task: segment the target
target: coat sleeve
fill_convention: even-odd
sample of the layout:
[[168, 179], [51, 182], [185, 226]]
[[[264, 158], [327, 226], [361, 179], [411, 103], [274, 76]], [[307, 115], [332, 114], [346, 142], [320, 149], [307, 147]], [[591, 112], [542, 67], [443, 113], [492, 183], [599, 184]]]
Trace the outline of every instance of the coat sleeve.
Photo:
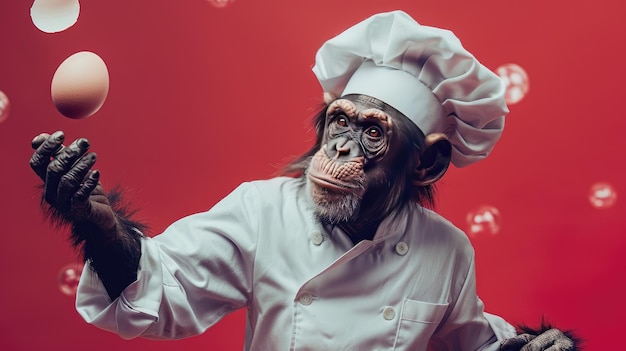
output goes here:
[[243, 184], [207, 212], [192, 215], [177, 221], [156, 237], [144, 239], [137, 280], [127, 287], [117, 299], [111, 302], [102, 284], [95, 274], [89, 270], [84, 271], [78, 288], [76, 304], [79, 314], [88, 322], [101, 328], [118, 334], [123, 338], [128, 339], [140, 336], [157, 339], [175, 339], [200, 334], [230, 312], [247, 306], [251, 293], [253, 265], [257, 245], [259, 196], [256, 187], [249, 184]]
[[515, 328], [499, 316], [493, 315], [485, 312], [483, 303], [477, 295], [473, 251], [468, 272], [458, 297], [447, 316], [433, 336], [429, 345], [429, 351], [477, 350], [486, 351], [499, 351], [500, 342], [517, 334]]

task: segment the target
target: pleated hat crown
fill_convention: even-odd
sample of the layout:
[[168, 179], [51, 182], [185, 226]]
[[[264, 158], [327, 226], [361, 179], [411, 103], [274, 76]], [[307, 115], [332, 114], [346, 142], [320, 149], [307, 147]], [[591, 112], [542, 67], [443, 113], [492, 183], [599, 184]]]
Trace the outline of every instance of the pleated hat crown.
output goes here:
[[324, 43], [317, 53], [313, 71], [325, 92], [337, 97], [352, 94], [364, 94], [381, 100], [402, 113], [417, 125], [425, 135], [438, 132], [446, 134], [453, 145], [452, 162], [456, 167], [463, 167], [486, 157], [500, 138], [504, 127], [504, 118], [508, 111], [504, 97], [505, 87], [501, 79], [482, 64], [462, 46], [459, 40], [451, 31], [420, 25], [402, 10], [373, 15]]

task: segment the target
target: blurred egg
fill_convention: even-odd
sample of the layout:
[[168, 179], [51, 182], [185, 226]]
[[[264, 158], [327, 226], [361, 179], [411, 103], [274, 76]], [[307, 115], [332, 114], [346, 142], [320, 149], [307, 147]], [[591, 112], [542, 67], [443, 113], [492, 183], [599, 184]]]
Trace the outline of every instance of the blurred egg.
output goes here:
[[217, 8], [224, 8], [232, 4], [235, 0], [208, 0], [208, 2], [212, 5]]
[[107, 96], [109, 87], [109, 77], [106, 65], [100, 57], [92, 52], [82, 51], [72, 55], [60, 64], [53, 76], [51, 86], [51, 94], [53, 102], [58, 111], [65, 116], [74, 119], [79, 119], [89, 117], [98, 111], [103, 104]]
[[0, 91], [0, 123], [4, 122], [8, 117], [9, 113], [10, 105], [9, 99], [8, 98], [4, 92]]
[[48, 33], [54, 33], [62, 31], [70, 27], [75, 24], [78, 18], [80, 10], [79, 0], [35, 0], [30, 10], [31, 18], [35, 26], [42, 31]]

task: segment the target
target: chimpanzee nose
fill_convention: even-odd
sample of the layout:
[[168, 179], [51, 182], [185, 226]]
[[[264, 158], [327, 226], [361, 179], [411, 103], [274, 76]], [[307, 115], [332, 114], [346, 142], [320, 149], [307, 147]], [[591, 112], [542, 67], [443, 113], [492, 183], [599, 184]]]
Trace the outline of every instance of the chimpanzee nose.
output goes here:
[[350, 159], [362, 156], [362, 152], [359, 144], [351, 138], [345, 137], [339, 137], [330, 142], [328, 146], [328, 155], [335, 159]]
[[346, 144], [340, 145], [338, 144], [336, 148], [337, 154], [339, 156], [344, 156], [349, 154], [350, 152], [350, 147]]

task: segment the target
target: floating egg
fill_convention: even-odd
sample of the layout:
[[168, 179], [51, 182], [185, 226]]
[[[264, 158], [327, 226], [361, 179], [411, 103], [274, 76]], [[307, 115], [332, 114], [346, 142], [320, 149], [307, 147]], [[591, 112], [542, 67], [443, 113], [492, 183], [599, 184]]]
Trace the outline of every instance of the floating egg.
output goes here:
[[62, 31], [74, 25], [79, 17], [80, 5], [78, 0], [35, 0], [30, 10], [30, 13], [33, 24], [42, 31], [48, 33], [54, 33]]
[[89, 117], [98, 111], [103, 104], [107, 96], [109, 87], [109, 77], [107, 68], [104, 62], [99, 56], [92, 52], [87, 51], [84, 51], [73, 54], [61, 63], [54, 74], [51, 85], [51, 94], [54, 105], [60, 113], [69, 118], [78, 119]]

